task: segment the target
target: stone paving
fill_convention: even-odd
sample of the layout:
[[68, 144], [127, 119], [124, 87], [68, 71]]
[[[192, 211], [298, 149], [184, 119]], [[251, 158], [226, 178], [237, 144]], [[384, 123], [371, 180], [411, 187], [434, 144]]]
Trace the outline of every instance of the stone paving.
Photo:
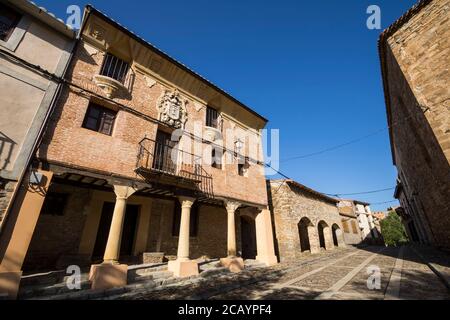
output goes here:
[[[141, 290], [108, 298], [111, 299], [225, 299], [250, 299], [254, 300], [263, 299], [323, 299], [346, 300], [354, 299], [361, 300], [406, 299], [427, 299], [450, 300], [450, 293], [443, 280], [439, 278], [422, 259], [415, 248], [408, 247], [398, 248], [370, 247], [359, 249], [351, 247], [344, 249], [337, 249], [316, 255], [307, 256], [295, 262], [282, 263], [270, 268], [259, 268], [251, 270], [246, 270], [238, 274], [225, 273], [213, 277], [193, 279], [173, 286], [151, 291]], [[378, 270], [380, 278], [380, 287], [370, 290], [367, 284], [370, 274], [369, 270]]]

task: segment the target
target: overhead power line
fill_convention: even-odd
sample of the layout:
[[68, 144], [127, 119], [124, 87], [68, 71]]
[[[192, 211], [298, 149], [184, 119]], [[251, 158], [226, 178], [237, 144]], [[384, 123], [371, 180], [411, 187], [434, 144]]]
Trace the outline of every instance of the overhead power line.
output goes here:
[[375, 203], [371, 203], [371, 205], [378, 205], [390, 203], [396, 202], [399, 200], [391, 200], [389, 201], [379, 202]]
[[[307, 158], [318, 155], [328, 152], [359, 142], [368, 138], [376, 135], [403, 122], [413, 117], [415, 115], [410, 113], [410, 115], [399, 120], [383, 128], [377, 130], [373, 132], [357, 138], [350, 140], [346, 142], [329, 147], [323, 149], [315, 152], [310, 153], [297, 156], [289, 157], [283, 160], [280, 160], [280, 162], [284, 162], [301, 159]], [[426, 109], [422, 112], [424, 112], [428, 109]]]
[[341, 196], [355, 195], [368, 194], [381, 192], [395, 189], [395, 187], [391, 187], [389, 188], [374, 190], [360, 192], [350, 193], [345, 193], [331, 194], [325, 193], [326, 195]]

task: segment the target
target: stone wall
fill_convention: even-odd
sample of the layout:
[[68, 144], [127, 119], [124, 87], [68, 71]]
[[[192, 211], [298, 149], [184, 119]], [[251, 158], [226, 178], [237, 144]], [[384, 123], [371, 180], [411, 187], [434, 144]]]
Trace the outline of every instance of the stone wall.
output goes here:
[[332, 226], [336, 225], [342, 234], [338, 237], [339, 245], [344, 245], [341, 220], [336, 203], [330, 201], [309, 192], [293, 186], [279, 180], [271, 180], [268, 184], [271, 197], [271, 209], [274, 216], [275, 242], [277, 253], [281, 261], [289, 260], [298, 258], [302, 255], [298, 225], [301, 219], [305, 217], [309, 219], [312, 225], [309, 229], [309, 239], [311, 246], [311, 254], [318, 251], [319, 238], [317, 230], [320, 221], [325, 222], [328, 227], [327, 231], [325, 232], [326, 248], [331, 249], [334, 247], [332, 235]]
[[360, 229], [356, 217], [352, 217], [346, 216], [341, 215], [341, 219], [343, 230], [344, 241], [346, 244], [357, 245], [355, 244], [360, 244], [362, 240]]
[[423, 229], [429, 233], [430, 243], [449, 249], [450, 245], [450, 168], [449, 164], [450, 154], [450, 92], [449, 88], [450, 76], [448, 69], [450, 50], [450, 19], [448, 13], [450, 4], [448, 0], [434, 0], [414, 15], [387, 39], [387, 43], [382, 44], [385, 48], [385, 72], [384, 79], [386, 86], [392, 126], [391, 133], [394, 158], [407, 200], [407, 205], [417, 213], [423, 222]]

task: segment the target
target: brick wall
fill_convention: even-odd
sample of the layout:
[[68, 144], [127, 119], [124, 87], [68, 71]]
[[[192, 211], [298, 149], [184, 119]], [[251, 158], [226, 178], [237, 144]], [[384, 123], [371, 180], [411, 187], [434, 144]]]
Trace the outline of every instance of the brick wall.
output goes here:
[[[194, 259], [204, 256], [215, 258], [225, 257], [227, 254], [227, 213], [225, 209], [213, 206], [201, 205], [199, 209], [198, 222], [198, 230], [197, 237], [190, 237], [190, 257]], [[148, 252], [156, 251], [156, 245], [159, 232], [163, 233], [160, 251], [168, 255], [176, 256], [178, 245], [178, 236], [172, 236], [173, 214], [174, 201], [158, 200], [154, 200], [152, 208], [151, 223], [149, 237]], [[160, 215], [164, 216], [163, 224], [160, 223]]]
[[54, 269], [57, 264], [58, 260], [66, 256], [72, 256], [78, 254], [78, 249], [80, 240], [88, 209], [88, 205], [91, 194], [90, 190], [85, 188], [79, 188], [66, 185], [52, 184], [48, 191], [68, 194], [67, 202], [64, 210], [63, 215], [40, 215], [24, 263], [23, 270]]
[[448, 70], [450, 51], [450, 24], [449, 13], [450, 0], [434, 0], [417, 13], [398, 30], [388, 38], [386, 52], [386, 71], [385, 79], [388, 85], [388, 95], [391, 108], [391, 121], [395, 124], [392, 129], [392, 139], [396, 165], [408, 199], [421, 216], [430, 234], [431, 242], [439, 246], [450, 248], [450, 182], [450, 90], [448, 85], [450, 81], [450, 74]]
[[[71, 87], [70, 91], [66, 86], [58, 102], [42, 145], [38, 154], [40, 158], [56, 162], [110, 172], [130, 177], [137, 177], [134, 172], [139, 141], [144, 137], [155, 138], [158, 125], [140, 116], [123, 110], [119, 110], [116, 118], [112, 135], [108, 136], [82, 127], [90, 97]], [[214, 192], [215, 196], [225, 196], [250, 202], [262, 204], [267, 204], [267, 199], [263, 167], [259, 165], [251, 165], [247, 178], [238, 175], [237, 164], [223, 166], [222, 170], [205, 166], [206, 171], [213, 176]], [[97, 87], [92, 80], [93, 76], [99, 73], [103, 59], [104, 53], [81, 41], [76, 51], [67, 77], [80, 86], [95, 92], [101, 96], [105, 96], [102, 90]], [[160, 82], [149, 86], [147, 80], [149, 76], [136, 71], [130, 97], [119, 97], [114, 100], [139, 112], [145, 116], [158, 118], [157, 103], [159, 98], [168, 87]], [[198, 103], [194, 102], [190, 97], [186, 95], [188, 119], [186, 126], [186, 131], [193, 132], [193, 125], [195, 121], [205, 122], [206, 114], [205, 106], [198, 108]], [[237, 127], [237, 124], [228, 119], [224, 119], [224, 130]], [[118, 106], [103, 100], [98, 102], [112, 109], [117, 110]], [[225, 146], [230, 145], [229, 141], [224, 141]], [[206, 152], [205, 157], [210, 156], [210, 152]]]

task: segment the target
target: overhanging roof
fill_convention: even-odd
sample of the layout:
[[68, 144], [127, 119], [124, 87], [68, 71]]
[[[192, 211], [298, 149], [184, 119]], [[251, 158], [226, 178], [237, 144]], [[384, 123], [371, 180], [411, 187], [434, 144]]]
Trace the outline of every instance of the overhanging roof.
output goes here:
[[34, 2], [26, 0], [8, 0], [5, 2], [16, 7], [39, 20], [52, 28], [57, 31], [74, 40], [76, 36], [76, 32], [61, 19], [57, 18], [53, 13], [49, 12], [46, 8], [38, 6]]
[[291, 179], [282, 179], [280, 180], [274, 179], [268, 181], [272, 182], [270, 181], [278, 182], [276, 181], [285, 182], [296, 187], [316, 196], [321, 198], [329, 202], [331, 202], [335, 204], [339, 202], [339, 200], [328, 196], [315, 190], [310, 188]]

